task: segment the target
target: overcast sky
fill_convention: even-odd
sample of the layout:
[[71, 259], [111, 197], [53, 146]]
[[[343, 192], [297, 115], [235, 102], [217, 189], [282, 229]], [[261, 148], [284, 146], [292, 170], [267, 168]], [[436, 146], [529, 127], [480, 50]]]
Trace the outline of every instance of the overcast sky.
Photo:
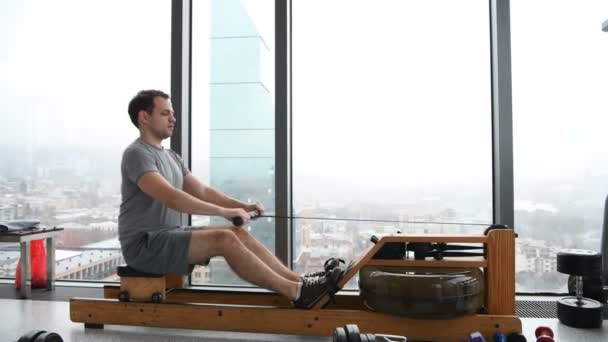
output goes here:
[[[294, 165], [296, 174], [368, 179], [389, 184], [410, 181], [487, 183], [491, 178], [490, 93], [490, 70], [488, 0], [388, 1], [322, 0], [293, 0], [293, 85]], [[0, 95], [1, 144], [32, 142], [36, 145], [57, 146], [66, 145], [123, 147], [137, 135], [126, 114], [127, 102], [139, 88], [170, 89], [170, 0], [115, 0], [99, 2], [71, 0], [7, 0], [0, 5]], [[512, 0], [513, 105], [516, 177], [558, 177], [608, 173], [605, 155], [608, 102], [608, 33], [601, 32], [601, 23], [608, 18], [608, 1], [597, 0]], [[263, 36], [273, 35], [272, 0], [242, 1]], [[194, 6], [206, 6], [207, 0], [198, 0]]]
[[[341, 170], [354, 170], [364, 175], [381, 174], [392, 180], [403, 179], [407, 182], [410, 176], [435, 182], [455, 180], [462, 182], [464, 173], [470, 175], [472, 180], [482, 182], [490, 178], [490, 75], [489, 60], [488, 1], [322, 1], [294, 1], [293, 38], [295, 156], [306, 155], [306, 159], [295, 159], [296, 168], [316, 158]], [[606, 175], [608, 164], [605, 155], [608, 106], [608, 33], [601, 32], [601, 23], [608, 18], [608, 1], [561, 1], [513, 0], [511, 4], [513, 66], [513, 108], [516, 175], [553, 178], [582, 175], [587, 172]], [[304, 134], [321, 143], [305, 141]]]
[[0, 140], [2, 144], [29, 141], [37, 145], [123, 146], [138, 133], [130, 123], [126, 110], [128, 102], [137, 90], [144, 88], [170, 89], [170, 0], [91, 1], [65, 0], [50, 1], [38, 0], [6, 0], [0, 4], [0, 72], [2, 79], [0, 86], [1, 122], [3, 130]]

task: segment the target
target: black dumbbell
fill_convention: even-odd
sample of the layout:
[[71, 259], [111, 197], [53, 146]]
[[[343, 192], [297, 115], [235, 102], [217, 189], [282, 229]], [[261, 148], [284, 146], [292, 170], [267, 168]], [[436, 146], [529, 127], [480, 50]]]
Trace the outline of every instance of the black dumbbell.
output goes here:
[[361, 336], [360, 331], [357, 325], [355, 324], [348, 324], [343, 328], [345, 329], [348, 340], [346, 341], [351, 342], [362, 342], [361, 340]]
[[507, 342], [527, 342], [527, 340], [525, 336], [523, 334], [519, 333], [512, 333], [507, 336]]
[[577, 328], [599, 328], [602, 323], [602, 304], [595, 300], [583, 297], [584, 277], [592, 277], [600, 275], [602, 264], [602, 254], [593, 251], [572, 249], [562, 251], [557, 254], [557, 272], [568, 274], [575, 276], [574, 289], [575, 287], [575, 296], [561, 298], [557, 302], [557, 314], [558, 318], [563, 324]]
[[18, 342], [63, 342], [63, 340], [59, 334], [53, 332], [49, 332], [42, 330], [32, 330], [19, 338]]
[[377, 334], [365, 333], [361, 333], [357, 325], [355, 324], [348, 324], [343, 327], [339, 327], [335, 329], [333, 337], [333, 342], [374, 342], [378, 341], [385, 342], [407, 342], [407, 338], [401, 336], [391, 335]]
[[[599, 302], [604, 303], [608, 300], [608, 292], [604, 289], [601, 276], [598, 275], [594, 276], [583, 276], [583, 290], [582, 288], [583, 297], [593, 299]], [[570, 275], [568, 279], [568, 291], [569, 295], [574, 296], [576, 295], [576, 275]]]
[[346, 334], [345, 329], [341, 327], [339, 327], [334, 330], [333, 341], [334, 342], [348, 342], [348, 338]]
[[34, 330], [25, 334], [19, 338], [18, 342], [32, 342], [41, 334], [47, 332], [43, 330]]
[[52, 332], [45, 332], [41, 334], [33, 341], [36, 342], [63, 342], [63, 340], [59, 334]]

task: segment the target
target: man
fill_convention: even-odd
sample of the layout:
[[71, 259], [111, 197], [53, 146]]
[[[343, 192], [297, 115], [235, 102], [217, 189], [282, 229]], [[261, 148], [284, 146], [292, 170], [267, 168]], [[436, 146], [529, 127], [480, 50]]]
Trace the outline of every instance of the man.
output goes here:
[[303, 277], [291, 271], [241, 226], [228, 225], [201, 229], [189, 229], [182, 226], [181, 213], [200, 215], [220, 216], [230, 220], [239, 216], [245, 226], [251, 219], [249, 212], [263, 213], [264, 209], [261, 203], [244, 203], [204, 184], [191, 174], [179, 155], [172, 150], [164, 148], [160, 143], [172, 135], [176, 122], [169, 95], [157, 90], [142, 90], [129, 102], [128, 112], [132, 123], [139, 129], [140, 135], [124, 152], [121, 164], [122, 183], [121, 188], [122, 199], [119, 218], [119, 238], [124, 258], [128, 265], [140, 271], [158, 274], [189, 274], [194, 264], [207, 264], [211, 257], [222, 256], [238, 276], [255, 285], [274, 291], [291, 299], [294, 307], [311, 308], [326, 292], [331, 279], [327, 275], [307, 276]]

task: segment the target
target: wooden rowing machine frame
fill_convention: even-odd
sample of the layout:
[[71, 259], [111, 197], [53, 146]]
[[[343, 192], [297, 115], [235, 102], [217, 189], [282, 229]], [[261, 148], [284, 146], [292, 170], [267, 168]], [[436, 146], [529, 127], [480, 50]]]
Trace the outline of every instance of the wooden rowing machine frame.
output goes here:
[[[360, 296], [344, 293], [335, 294], [335, 304], [326, 294], [311, 310], [290, 308], [288, 299], [275, 293], [185, 289], [176, 276], [171, 276], [172, 290], [164, 291], [169, 281], [162, 277], [162, 281], [153, 286], [141, 285], [159, 281], [152, 278], [121, 278], [121, 286], [104, 286], [104, 299], [74, 298], [70, 299], [70, 317], [73, 322], [85, 323], [85, 327], [100, 328], [105, 324], [228, 331], [301, 335], [332, 336], [334, 328], [350, 324], [357, 324], [362, 331], [405, 336], [411, 340], [458, 342], [467, 338], [471, 332], [480, 331], [489, 341], [497, 331], [506, 335], [514, 332], [521, 333], [521, 321], [515, 314], [515, 232], [509, 228], [496, 228], [492, 226], [483, 235], [428, 235], [414, 236], [394, 235], [382, 237], [338, 282], [341, 289], [364, 265], [383, 266], [438, 267], [476, 267], [484, 269], [487, 314], [472, 314], [449, 319], [413, 319], [371, 311], [365, 308]], [[463, 243], [484, 243], [485, 257], [453, 257], [440, 260], [393, 260], [373, 259], [374, 255], [388, 242]], [[163, 303], [118, 300], [120, 292], [128, 289], [132, 300], [143, 300], [159, 288], [163, 290]], [[138, 289], [143, 289], [147, 293], [137, 294]]]

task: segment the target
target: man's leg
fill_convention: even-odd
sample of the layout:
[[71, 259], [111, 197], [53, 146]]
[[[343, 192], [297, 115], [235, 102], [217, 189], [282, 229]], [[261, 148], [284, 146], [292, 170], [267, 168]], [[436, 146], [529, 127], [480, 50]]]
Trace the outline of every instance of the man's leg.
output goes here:
[[260, 287], [272, 290], [289, 298], [295, 299], [298, 287], [298, 282], [285, 277], [276, 272], [256, 255], [257, 251], [250, 250], [232, 229], [221, 228], [218, 229], [193, 230], [190, 243], [189, 256], [189, 262], [193, 264], [201, 263], [215, 256], [223, 256], [229, 265], [240, 277], [249, 282]]
[[287, 279], [298, 282], [302, 282], [302, 277], [288, 268], [274, 255], [262, 244], [258, 241], [245, 229], [241, 227], [232, 227], [230, 228], [243, 243], [250, 250], [256, 255], [273, 270], [280, 275]]

